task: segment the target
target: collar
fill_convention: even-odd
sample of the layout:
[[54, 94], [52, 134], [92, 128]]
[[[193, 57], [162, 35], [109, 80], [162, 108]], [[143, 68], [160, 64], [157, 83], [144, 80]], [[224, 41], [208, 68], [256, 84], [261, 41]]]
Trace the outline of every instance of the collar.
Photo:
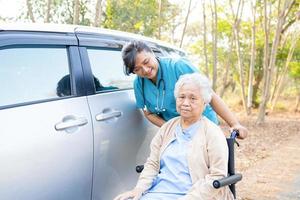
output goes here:
[[160, 59], [158, 58], [156, 58], [158, 63], [158, 69], [157, 73], [156, 86], [159, 87], [159, 81], [162, 80], [163, 80], [163, 71], [162, 66], [160, 62]]
[[201, 125], [201, 120], [200, 120], [196, 122], [191, 125], [187, 128], [186, 129], [182, 129], [181, 125], [180, 124], [180, 123], [177, 125], [175, 137], [182, 137], [186, 139], [191, 140], [196, 133], [198, 129]]

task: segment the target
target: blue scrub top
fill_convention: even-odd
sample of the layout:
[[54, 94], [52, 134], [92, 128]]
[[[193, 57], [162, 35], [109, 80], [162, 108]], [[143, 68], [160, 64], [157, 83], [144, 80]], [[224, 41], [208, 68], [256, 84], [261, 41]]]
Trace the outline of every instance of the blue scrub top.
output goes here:
[[[156, 86], [149, 79], [145, 78], [141, 78], [137, 76], [134, 82], [134, 89], [136, 101], [137, 108], [142, 109], [146, 107], [149, 112], [155, 113], [162, 118], [167, 121], [172, 118], [179, 116], [176, 110], [176, 102], [174, 92], [175, 85], [177, 81], [181, 75], [190, 73], [199, 72], [190, 62], [184, 59], [180, 58], [176, 59], [172, 58], [159, 58], [159, 63]], [[217, 116], [214, 110], [208, 104], [202, 114], [215, 123], [218, 124]]]

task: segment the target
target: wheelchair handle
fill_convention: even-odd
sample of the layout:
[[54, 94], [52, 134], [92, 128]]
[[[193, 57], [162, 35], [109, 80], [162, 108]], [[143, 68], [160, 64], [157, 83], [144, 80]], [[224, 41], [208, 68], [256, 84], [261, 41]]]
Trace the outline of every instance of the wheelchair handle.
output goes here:
[[224, 186], [231, 185], [236, 183], [242, 179], [242, 175], [240, 174], [233, 174], [235, 175], [231, 175], [227, 177], [217, 180], [214, 180], [213, 183], [213, 187], [217, 189]]
[[236, 139], [239, 135], [239, 131], [235, 129], [231, 132], [230, 137], [230, 139], [233, 139], [234, 143], [236, 143], [239, 148], [239, 144], [236, 140]]
[[230, 138], [234, 138], [234, 139], [238, 137], [239, 135], [239, 131], [235, 129], [231, 132], [230, 137]]

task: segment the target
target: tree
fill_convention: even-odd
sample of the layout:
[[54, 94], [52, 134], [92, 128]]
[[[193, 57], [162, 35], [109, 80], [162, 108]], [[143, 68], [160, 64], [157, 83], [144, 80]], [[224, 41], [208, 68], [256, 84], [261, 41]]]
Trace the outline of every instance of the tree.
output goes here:
[[271, 104], [271, 110], [274, 110], [274, 108], [281, 93], [283, 88], [284, 78], [286, 77], [288, 70], [288, 68], [292, 59], [297, 43], [299, 39], [299, 34], [300, 32], [296, 31], [295, 32], [292, 37], [291, 42], [291, 43], [288, 55], [286, 59], [286, 61], [285, 66], [276, 86], [274, 90], [274, 94], [275, 94]]
[[300, 102], [300, 60], [297, 61], [299, 62], [292, 62], [290, 63], [291, 69], [289, 74], [294, 80], [296, 87], [297, 93], [295, 107], [294, 109], [296, 113], [298, 110], [298, 109]]
[[47, 0], [47, 6], [45, 18], [44, 22], [47, 23], [51, 22], [50, 21], [50, 14], [51, 8], [52, 0]]
[[232, 4], [231, 0], [229, 1], [233, 16], [234, 16], [234, 20], [233, 27], [234, 36], [236, 47], [236, 51], [238, 63], [239, 73], [239, 80], [242, 94], [242, 98], [243, 104], [245, 111], [247, 111], [246, 100], [245, 90], [244, 83], [244, 70], [242, 57], [241, 52], [240, 38], [239, 34], [240, 22], [241, 16], [243, 12], [243, 7], [244, 3], [243, 0], [239, 0], [238, 7], [235, 15]]
[[218, 25], [217, 9], [216, 0], [213, 0], [213, 6], [211, 6], [212, 20], [212, 34], [213, 52], [213, 79], [212, 77], [213, 81], [212, 86], [214, 90], [216, 90], [217, 76], [217, 56], [217, 48], [218, 36], [217, 23]]
[[73, 20], [73, 24], [79, 24], [79, 20], [80, 6], [80, 0], [75, 0], [74, 3], [74, 13], [73, 11], [74, 15]]
[[251, 53], [251, 58], [249, 74], [248, 90], [247, 107], [247, 114], [249, 115], [251, 112], [252, 105], [253, 89], [254, 70], [255, 66], [256, 48], [256, 10], [256, 4], [255, 2], [253, 6], [253, 2], [251, 2], [252, 12], [253, 17], [252, 26], [252, 32]]
[[29, 16], [31, 21], [34, 22], [35, 22], [35, 19], [33, 13], [32, 5], [30, 0], [26, 0], [26, 2], [28, 13]]
[[[272, 44], [271, 52], [270, 53], [270, 57], [267, 55], [265, 55], [269, 57], [269, 61], [267, 65], [267, 61], [265, 63], [264, 78], [264, 85], [262, 97], [262, 100], [260, 104], [259, 109], [257, 120], [256, 122], [259, 124], [264, 122], [265, 112], [267, 103], [269, 99], [270, 93], [271, 81], [275, 63], [278, 47], [280, 41], [280, 37], [287, 14], [295, 2], [291, 0], [286, 0], [284, 3], [283, 8], [281, 8], [281, 0], [279, 0], [278, 3], [278, 15], [276, 27], [275, 34]], [[264, 4], [266, 7], [266, 0], [264, 0], [265, 4]], [[266, 43], [266, 47], [268, 45], [267, 41]], [[265, 60], [268, 60], [266, 56]]]
[[184, 37], [187, 25], [190, 12], [191, 6], [191, 4], [192, 0], [189, 0], [188, 8], [186, 16], [184, 22], [184, 27], [181, 35], [180, 46], [181, 48], [182, 46]]
[[[105, 12], [104, 27], [107, 28], [130, 32], [152, 37], [160, 37], [164, 39], [162, 34], [159, 36], [159, 29], [165, 30], [166, 34], [169, 38], [170, 34], [168, 32], [173, 25], [172, 21], [178, 12], [178, 7], [171, 4], [166, 0], [161, 0], [161, 9], [158, 8], [159, 5], [156, 0], [142, 0], [138, 1], [134, 0], [107, 0]], [[159, 10], [162, 10], [159, 18]], [[159, 24], [161, 24], [160, 29]]]
[[96, 27], [99, 27], [101, 22], [102, 8], [102, 0], [97, 0], [97, 2], [95, 6], [95, 13], [94, 24], [92, 24]]
[[209, 76], [208, 62], [207, 51], [207, 38], [206, 21], [206, 14], [205, 9], [206, 11], [205, 4], [205, 0], [202, 0], [202, 5], [203, 21], [203, 42], [204, 46], [203, 48], [203, 52], [205, 59], [205, 73], [208, 78]]

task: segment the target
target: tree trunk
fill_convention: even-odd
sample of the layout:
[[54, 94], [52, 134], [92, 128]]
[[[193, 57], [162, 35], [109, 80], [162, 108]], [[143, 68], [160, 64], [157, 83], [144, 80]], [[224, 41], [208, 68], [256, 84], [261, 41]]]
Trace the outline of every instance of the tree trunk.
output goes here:
[[233, 7], [231, 1], [230, 2], [230, 8], [231, 6], [232, 13], [235, 19], [233, 26], [234, 36], [236, 46], [236, 50], [238, 62], [239, 73], [240, 77], [239, 76], [241, 90], [242, 94], [242, 98], [243, 106], [246, 112], [247, 112], [247, 108], [245, 91], [244, 80], [244, 76], [243, 72], [244, 70], [242, 58], [241, 51], [239, 36], [239, 31], [240, 19], [243, 12], [243, 0], [239, 0], [238, 7], [236, 14], [234, 14]]
[[298, 96], [296, 100], [295, 108], [295, 112], [298, 112], [298, 107], [300, 103], [300, 90], [299, 88]]
[[160, 22], [162, 22], [161, 18], [162, 6], [162, 0], [158, 0], [158, 39], [161, 39], [161, 27], [162, 23]]
[[206, 14], [205, 9], [206, 11], [205, 4], [205, 0], [202, 0], [202, 5], [203, 21], [203, 42], [204, 46], [203, 51], [205, 59], [205, 73], [208, 78], [209, 76], [208, 62], [207, 49], [207, 38], [206, 21]]
[[[270, 29], [269, 31], [270, 25], [268, 19], [267, 4], [266, 0], [264, 0], [263, 6], [264, 10], [264, 25], [263, 23], [264, 29], [264, 62], [263, 67], [264, 65], [263, 76], [263, 83], [262, 95], [261, 95], [263, 99], [263, 97], [266, 92], [267, 79], [266, 79], [268, 71], [269, 55], [269, 39]], [[265, 107], [262, 113], [261, 111], [258, 115], [258, 117], [256, 123], [260, 123], [264, 121], [265, 111]], [[262, 100], [259, 106], [259, 110], [262, 110], [262, 106], [266, 106], [261, 103], [263, 102]], [[271, 8], [270, 9], [271, 11]], [[269, 15], [270, 17], [270, 14]]]
[[254, 68], [255, 66], [256, 48], [256, 42], [255, 44], [256, 39], [255, 34], [256, 36], [256, 28], [255, 24], [256, 20], [255, 15], [256, 17], [256, 1], [254, 5], [253, 6], [251, 1], [252, 9], [253, 20], [252, 23], [252, 36], [251, 53], [251, 57], [249, 73], [248, 93], [247, 106], [247, 115], [250, 115], [251, 113], [252, 104], [253, 90]]
[[220, 95], [221, 99], [222, 98], [224, 94], [226, 89], [227, 89], [230, 84], [231, 83], [227, 81], [229, 70], [230, 65], [232, 64], [231, 61], [232, 50], [233, 42], [233, 38], [230, 43], [228, 55], [226, 62], [226, 67], [225, 72], [223, 77], [223, 81], [222, 88], [219, 95]]
[[185, 18], [184, 26], [183, 31], [181, 36], [180, 47], [181, 49], [182, 46], [185, 33], [187, 25], [190, 12], [191, 6], [191, 1], [193, 0], [189, 0], [189, 2], [187, 14]]
[[279, 67], [275, 67], [274, 76], [274, 83], [273, 90], [270, 91], [272, 91], [269, 99], [270, 102], [273, 102], [275, 97], [275, 92], [277, 91], [278, 87], [280, 72]]
[[94, 23], [94, 27], [100, 27], [101, 20], [102, 10], [102, 0], [97, 0], [95, 8], [95, 14]]
[[79, 17], [80, 11], [80, 7], [79, 3], [80, 5], [80, 0], [75, 0], [74, 3], [74, 13], [73, 11], [74, 15], [73, 13], [74, 17], [73, 20], [73, 24], [79, 24]]
[[212, 82], [212, 86], [213, 90], [216, 90], [217, 76], [217, 38], [217, 15], [216, 0], [213, 0], [213, 6], [211, 6], [212, 22], [212, 35], [213, 53], [213, 67]]
[[229, 69], [230, 64], [228, 63], [226, 63], [226, 67], [225, 72], [223, 77], [223, 81], [222, 88], [220, 91], [219, 96], [222, 98], [224, 95], [226, 89], [230, 86], [230, 82], [227, 81]]
[[297, 38], [299, 33], [296, 33], [295, 37], [292, 37], [292, 43], [290, 48], [289, 51], [286, 61], [284, 69], [281, 76], [279, 78], [278, 84], [276, 92], [274, 96], [274, 98], [271, 105], [271, 110], [273, 111], [279, 97], [281, 93], [283, 84], [284, 77], [285, 77], [288, 71], [288, 67], [291, 60], [293, 56], [294, 51], [296, 47], [297, 42], [299, 38]]
[[35, 19], [33, 13], [32, 5], [30, 0], [26, 0], [27, 10], [28, 8], [28, 14], [30, 18], [33, 23], [35, 22]]
[[266, 106], [269, 99], [270, 93], [270, 89], [271, 85], [272, 75], [274, 68], [276, 59], [280, 36], [286, 17], [285, 12], [288, 12], [287, 8], [291, 8], [290, 5], [293, 1], [286, 0], [284, 4], [283, 8], [280, 12], [280, 7], [281, 0], [279, 0], [278, 4], [279, 6], [278, 7], [279, 11], [277, 24], [275, 33], [275, 37], [274, 37], [271, 51], [269, 64], [267, 70], [267, 76], [264, 75], [264, 76], [266, 80], [266, 87], [263, 93], [262, 100], [260, 104], [258, 116], [257, 121], [258, 124], [263, 123], [264, 121]]
[[45, 19], [44, 21], [45, 23], [49, 23], [50, 21], [50, 14], [51, 8], [52, 0], [47, 0], [47, 7]]

